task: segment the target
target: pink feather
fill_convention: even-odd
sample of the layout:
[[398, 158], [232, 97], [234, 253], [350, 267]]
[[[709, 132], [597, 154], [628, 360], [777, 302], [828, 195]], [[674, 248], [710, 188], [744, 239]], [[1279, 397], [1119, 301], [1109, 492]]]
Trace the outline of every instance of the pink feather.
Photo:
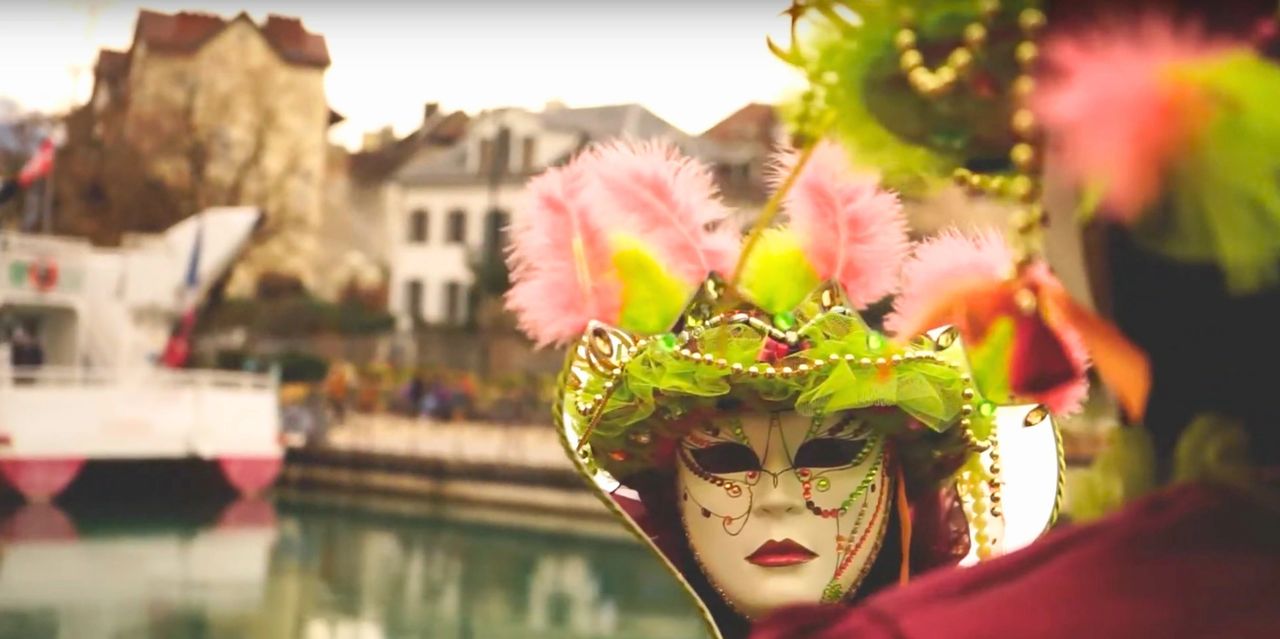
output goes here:
[[967, 236], [954, 229], [947, 229], [917, 245], [913, 254], [902, 266], [902, 288], [894, 302], [893, 311], [885, 318], [885, 328], [902, 337], [911, 337], [902, 334], [906, 327], [917, 326], [936, 304], [958, 292], [981, 284], [998, 282], [1010, 275], [1014, 261], [1013, 252], [1000, 234], [990, 230], [980, 231], [971, 236]]
[[1164, 171], [1204, 120], [1203, 103], [1191, 95], [1165, 72], [1173, 65], [1210, 56], [1236, 45], [1208, 39], [1196, 25], [1177, 25], [1168, 18], [1150, 15], [1132, 25], [1118, 25], [1051, 40], [1045, 46], [1045, 60], [1050, 71], [1032, 100], [1033, 111], [1052, 142], [1050, 153], [1054, 165], [1074, 183], [1101, 188], [1104, 210], [1121, 221], [1132, 222], [1159, 196]]
[[592, 150], [594, 183], [592, 191], [593, 205], [618, 215], [619, 225], [615, 230], [632, 236], [661, 256], [672, 272], [690, 283], [701, 283], [712, 271], [727, 276], [734, 270], [741, 241], [740, 231], [719, 199], [710, 171], [702, 163], [682, 155], [670, 144], [658, 141], [644, 142], [618, 141]]
[[[878, 177], [873, 174], [856, 172], [850, 165], [845, 150], [832, 142], [822, 142], [816, 148], [786, 196], [785, 205], [791, 229], [800, 239], [809, 260], [821, 280], [835, 280], [842, 285], [852, 305], [861, 309], [895, 291], [902, 262], [909, 251], [908, 226], [897, 194], [880, 188]], [[794, 151], [780, 154], [773, 164], [772, 181], [776, 184], [795, 167], [798, 156]]]
[[[960, 292], [987, 284], [993, 285], [1005, 280], [1013, 273], [1014, 253], [999, 233], [987, 229], [968, 236], [950, 228], [919, 244], [902, 269], [902, 289], [884, 323], [888, 330], [899, 335], [908, 327], [918, 325], [933, 309], [935, 304]], [[1088, 393], [1088, 383], [1084, 373], [1088, 366], [1089, 358], [1081, 336], [1072, 326], [1053, 322], [1050, 327], [1058, 337], [1079, 374], [1074, 380], [1034, 397], [1036, 401], [1043, 403], [1055, 414], [1064, 415], [1078, 411]], [[1062, 287], [1044, 264], [1035, 264], [1024, 274], [1030, 281], [1041, 287]]]
[[582, 334], [592, 319], [616, 325], [621, 308], [621, 286], [613, 272], [607, 227], [588, 191], [591, 174], [596, 170], [593, 157], [585, 154], [562, 168], [554, 168], [531, 180], [526, 187], [526, 201], [514, 220], [507, 260], [511, 271], [512, 286], [506, 295], [506, 306], [516, 315], [519, 327], [540, 346], [566, 343]]

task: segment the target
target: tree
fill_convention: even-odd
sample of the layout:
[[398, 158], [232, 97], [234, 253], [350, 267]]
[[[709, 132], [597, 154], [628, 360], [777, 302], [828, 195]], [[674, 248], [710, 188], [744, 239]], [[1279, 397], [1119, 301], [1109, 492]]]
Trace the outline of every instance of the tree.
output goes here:
[[[298, 180], [303, 171], [302, 152], [280, 121], [285, 110], [280, 97], [281, 64], [261, 60], [241, 64], [192, 66], [181, 82], [155, 86], [103, 105], [87, 104], [68, 117], [68, 143], [64, 153], [67, 169], [59, 171], [57, 231], [87, 237], [97, 243], [116, 246], [127, 232], [160, 232], [188, 216], [212, 206], [253, 205], [264, 211], [264, 221], [246, 258], [285, 237], [306, 235], [307, 212], [297, 210], [307, 199], [297, 197]], [[294, 257], [304, 253], [305, 247], [293, 246], [275, 252]]]

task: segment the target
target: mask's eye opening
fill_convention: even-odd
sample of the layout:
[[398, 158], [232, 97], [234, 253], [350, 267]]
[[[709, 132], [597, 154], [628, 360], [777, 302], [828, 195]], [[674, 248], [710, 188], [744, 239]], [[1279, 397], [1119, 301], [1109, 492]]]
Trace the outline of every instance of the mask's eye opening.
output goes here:
[[820, 437], [808, 441], [801, 445], [796, 452], [792, 465], [797, 468], [832, 468], [843, 467], [851, 465], [868, 443], [865, 439], [854, 440], [850, 439], [826, 437]]
[[725, 442], [701, 448], [692, 448], [688, 450], [696, 464], [705, 471], [712, 474], [726, 474], [761, 470], [761, 464], [754, 451], [747, 446], [737, 443], [729, 443]]
[[721, 397], [716, 400], [715, 405], [716, 410], [723, 413], [733, 412], [739, 410], [744, 406], [744, 402], [740, 399], [735, 397]]

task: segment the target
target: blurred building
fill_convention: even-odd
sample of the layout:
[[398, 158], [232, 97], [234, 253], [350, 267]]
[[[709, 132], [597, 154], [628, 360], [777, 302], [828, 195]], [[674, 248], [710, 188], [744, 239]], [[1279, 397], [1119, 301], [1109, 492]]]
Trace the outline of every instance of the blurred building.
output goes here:
[[380, 264], [389, 265], [398, 239], [390, 232], [388, 199], [391, 195], [390, 184], [396, 174], [410, 161], [421, 161], [448, 150], [466, 134], [471, 119], [462, 111], [444, 112], [436, 101], [424, 104], [423, 118], [418, 128], [406, 136], [397, 138], [389, 127], [365, 135], [362, 150], [350, 155], [347, 166], [348, 192], [346, 197], [347, 211], [341, 218], [347, 227], [345, 234], [352, 246]]
[[[753, 218], [766, 194], [764, 166], [780, 130], [771, 106], [750, 104], [700, 136], [690, 136], [636, 103], [573, 109], [553, 102], [540, 112], [514, 108], [491, 109], [469, 118], [462, 112], [443, 112], [436, 103], [427, 103], [420, 128], [399, 139], [388, 129], [367, 134], [363, 149], [348, 158], [346, 187], [349, 213], [341, 223], [336, 215], [330, 223], [358, 250], [385, 264], [388, 306], [396, 321], [400, 353], [417, 352], [417, 361], [485, 370], [531, 370], [540, 368], [529, 360], [528, 347], [501, 309], [500, 297], [508, 285], [505, 264], [506, 230], [519, 206], [524, 185], [531, 176], [563, 163], [589, 144], [619, 138], [666, 140], [710, 165], [725, 199], [747, 219]], [[478, 325], [485, 329], [484, 345], [454, 329]]]
[[294, 280], [307, 289], [321, 288], [321, 249], [317, 236], [323, 219], [328, 127], [340, 118], [329, 109], [322, 82], [330, 60], [324, 36], [307, 31], [299, 19], [272, 15], [259, 24], [243, 12], [231, 19], [200, 13], [167, 14], [144, 10], [138, 14], [133, 43], [127, 51], [101, 50], [95, 69], [95, 84], [90, 103], [72, 117], [70, 150], [75, 182], [59, 201], [71, 231], [92, 236], [163, 228], [178, 218], [215, 204], [252, 204], [267, 213], [260, 241], [248, 252], [229, 283], [232, 295], [251, 295], [259, 278], [268, 273]]
[[473, 321], [476, 293], [500, 293], [505, 287], [505, 269], [500, 266], [507, 228], [526, 179], [548, 167], [563, 163], [586, 144], [621, 137], [669, 140], [686, 147], [690, 145], [689, 136], [637, 104], [570, 109], [555, 104], [540, 112], [510, 108], [487, 111], [473, 119], [465, 133], [445, 146], [421, 145], [389, 178], [383, 193], [390, 274], [390, 306], [401, 329], [407, 330], [420, 323], [458, 325]]
[[699, 157], [713, 166], [719, 188], [726, 201], [737, 211], [743, 224], [753, 220], [768, 196], [767, 165], [771, 154], [786, 143], [785, 130], [773, 107], [766, 104], [752, 103], [743, 107], [716, 124], [699, 136], [697, 150]]

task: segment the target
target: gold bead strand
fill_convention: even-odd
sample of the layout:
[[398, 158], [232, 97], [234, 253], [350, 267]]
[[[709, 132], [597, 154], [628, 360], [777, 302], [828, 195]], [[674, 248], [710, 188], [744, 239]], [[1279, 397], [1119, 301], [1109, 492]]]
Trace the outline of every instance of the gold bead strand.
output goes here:
[[909, 84], [916, 93], [929, 99], [947, 94], [954, 89], [959, 80], [967, 76], [972, 69], [976, 57], [986, 45], [988, 33], [987, 25], [1000, 11], [1000, 0], [982, 0], [978, 3], [981, 20], [967, 24], [962, 33], [963, 44], [953, 49], [938, 67], [931, 69], [926, 66], [924, 57], [918, 47], [918, 33], [910, 24], [910, 15], [904, 15], [904, 27], [895, 34], [894, 43], [899, 53], [899, 65]]
[[1042, 229], [1046, 219], [1040, 200], [1042, 185], [1042, 148], [1040, 134], [1034, 114], [1028, 107], [1027, 102], [1035, 87], [1035, 81], [1031, 74], [1039, 58], [1039, 49], [1036, 39], [1046, 24], [1045, 14], [1037, 8], [1026, 8], [1018, 14], [1018, 25], [1023, 38], [1015, 47], [1014, 56], [1021, 72], [1011, 84], [1010, 92], [1014, 107], [1010, 122], [1010, 129], [1017, 141], [1010, 149], [1009, 158], [1016, 172], [1010, 183], [1009, 193], [1020, 205], [1011, 218], [1010, 224], [1020, 267], [1029, 263], [1041, 252], [1043, 237]]

